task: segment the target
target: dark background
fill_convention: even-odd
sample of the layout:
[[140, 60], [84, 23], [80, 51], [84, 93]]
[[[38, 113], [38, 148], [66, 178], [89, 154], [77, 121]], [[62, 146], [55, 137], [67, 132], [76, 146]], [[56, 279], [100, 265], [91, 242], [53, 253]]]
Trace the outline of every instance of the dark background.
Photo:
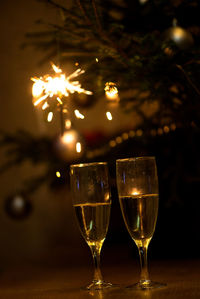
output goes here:
[[[150, 258], [155, 259], [184, 258], [188, 259], [200, 257], [200, 237], [199, 230], [200, 224], [199, 215], [200, 201], [199, 197], [200, 161], [199, 157], [200, 147], [200, 133], [198, 127], [193, 126], [186, 128], [178, 128], [170, 133], [155, 137], [147, 136], [126, 142], [101, 159], [108, 160], [112, 184], [112, 210], [109, 231], [102, 251], [103, 263], [118, 263], [132, 259], [137, 259], [137, 249], [125, 228], [120, 211], [115, 183], [115, 162], [116, 158], [147, 155], [155, 155], [157, 163], [160, 189], [160, 200], [159, 215], [155, 233], [149, 249]], [[33, 165], [28, 161], [19, 167], [14, 167], [0, 176], [0, 259], [2, 267], [11, 267], [22, 263], [29, 264], [33, 263], [68, 266], [91, 263], [90, 253], [77, 228], [72, 208], [68, 182], [63, 187], [52, 190], [45, 185], [29, 198], [33, 208], [32, 212], [25, 220], [16, 220], [9, 216], [5, 209], [5, 200], [9, 192], [16, 191], [19, 187], [30, 174], [40, 172], [46, 165]], [[25, 33], [36, 29], [35, 19], [46, 17], [50, 20], [57, 18], [57, 14], [34, 1], [12, 1], [3, 0], [0, 4], [1, 44], [0, 51], [1, 55], [0, 106], [0, 128], [9, 132], [14, 132], [19, 129], [25, 129], [36, 135], [49, 134], [49, 126], [44, 124], [39, 111], [35, 111], [32, 103], [30, 77], [36, 74], [48, 73], [49, 64], [39, 65], [38, 62], [43, 54], [30, 48], [21, 49]], [[126, 126], [132, 115], [125, 117], [119, 113], [119, 118], [109, 128], [110, 132], [116, 132]], [[88, 120], [84, 125], [87, 129], [91, 125], [96, 126], [98, 130], [107, 127], [107, 123], [103, 123], [102, 118], [96, 120], [93, 109]], [[2, 163], [6, 160], [2, 150], [0, 158]], [[97, 114], [101, 110], [98, 105]], [[52, 131], [57, 129], [56, 124]]]

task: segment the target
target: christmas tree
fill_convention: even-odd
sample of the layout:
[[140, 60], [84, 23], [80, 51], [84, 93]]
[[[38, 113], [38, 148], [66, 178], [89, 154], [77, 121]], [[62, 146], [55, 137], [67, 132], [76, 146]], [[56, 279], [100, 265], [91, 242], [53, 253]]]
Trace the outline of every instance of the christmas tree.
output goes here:
[[[68, 173], [68, 166], [73, 163], [89, 161], [108, 161], [113, 182], [115, 175], [115, 159], [123, 157], [153, 155], [157, 158], [160, 182], [161, 209], [168, 211], [183, 209], [183, 216], [187, 214], [187, 206], [188, 197], [195, 198], [199, 176], [200, 162], [198, 158], [199, 148], [199, 105], [200, 89], [199, 85], [200, 23], [199, 19], [200, 5], [198, 1], [133, 0], [129, 1], [117, 0], [76, 0], [66, 6], [62, 5], [62, 1], [43, 0], [37, 5], [46, 5], [47, 9], [54, 9], [58, 11], [60, 17], [53, 23], [39, 21], [37, 32], [28, 32], [24, 42], [24, 46], [31, 46], [44, 53], [42, 63], [54, 62], [58, 69], [54, 69], [57, 77], [65, 73], [66, 66], [71, 65], [72, 74], [78, 69], [86, 71], [76, 78], [68, 78], [71, 83], [77, 79], [85, 91], [92, 91], [89, 93], [79, 92], [49, 96], [40, 98], [46, 95], [43, 88], [38, 97], [34, 97], [34, 103], [37, 109], [41, 109], [45, 104], [44, 113], [45, 119], [52, 117], [51, 113], [58, 114], [61, 122], [61, 129], [59, 137], [34, 137], [30, 133], [23, 131], [13, 134], [1, 133], [1, 147], [8, 146], [9, 159], [1, 168], [1, 172], [15, 164], [19, 164], [27, 158], [34, 163], [46, 163], [46, 171], [42, 177], [31, 179], [30, 183], [22, 187], [22, 193], [26, 194], [35, 190], [44, 182], [48, 182], [51, 187], [58, 187], [69, 182]], [[134, 112], [135, 117], [126, 129], [122, 128], [111, 135], [105, 135], [100, 132], [89, 132], [81, 137], [70, 124], [70, 118], [67, 111], [70, 105], [79, 112], [79, 117], [83, 117], [81, 109], [87, 110], [96, 105], [97, 101], [102, 101], [105, 106], [109, 108], [113, 105], [123, 112], [125, 117]], [[70, 130], [75, 138], [75, 145], [82, 143], [84, 151], [78, 147], [72, 150], [69, 145], [60, 143], [60, 137]], [[40, 78], [34, 78], [34, 84], [39, 79], [46, 84], [48, 76]], [[167, 220], [167, 216], [162, 218], [163, 223]], [[115, 194], [115, 183], [113, 183], [113, 191]], [[193, 199], [191, 207], [196, 204]], [[173, 217], [178, 217], [175, 211]], [[108, 118], [113, 116], [108, 114]]]
[[[77, 62], [78, 65], [87, 70], [87, 74], [82, 79], [84, 86], [93, 91], [95, 99], [104, 97], [105, 87], [110, 90], [114, 87], [110, 82], [119, 89], [120, 107], [127, 111], [133, 110], [137, 111], [144, 123], [155, 127], [162, 126], [175, 122], [181, 126], [189, 125], [193, 122], [198, 125], [199, 117], [197, 109], [193, 110], [194, 105], [198, 105], [198, 100], [200, 93], [198, 86], [199, 70], [199, 38], [200, 34], [198, 17], [200, 9], [198, 1], [117, 1], [75, 1], [67, 8], [54, 1], [43, 1], [60, 12], [60, 24], [46, 24], [46, 31], [28, 34], [29, 43], [44, 52], [44, 59], [53, 60], [59, 56], [59, 63], [63, 65], [68, 62]], [[87, 97], [84, 102], [93, 102]]]

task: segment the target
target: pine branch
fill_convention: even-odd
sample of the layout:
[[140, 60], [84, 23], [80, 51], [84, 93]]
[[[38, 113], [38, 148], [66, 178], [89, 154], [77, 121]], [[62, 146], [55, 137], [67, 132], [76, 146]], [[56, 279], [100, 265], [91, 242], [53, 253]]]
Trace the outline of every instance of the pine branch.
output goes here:
[[92, 24], [86, 13], [85, 9], [82, 4], [81, 1], [82, 0], [76, 0], [80, 9], [83, 14], [84, 18], [85, 18], [86, 22], [87, 25], [91, 26]]
[[125, 61], [119, 61], [126, 67], [128, 67], [128, 62], [127, 64], [128, 58], [125, 52], [116, 44], [115, 43], [111, 38], [106, 34], [101, 25], [100, 19], [99, 16], [96, 5], [95, 0], [92, 0], [92, 4], [94, 12], [96, 19], [98, 31], [100, 35], [101, 36], [120, 54]]
[[198, 96], [200, 96], [200, 91], [197, 87], [192, 81], [189, 77], [186, 72], [182, 67], [181, 65], [177, 65], [176, 63], [176, 66], [184, 75], [186, 79], [193, 89], [194, 89]]
[[92, 4], [94, 12], [95, 17], [96, 19], [97, 25], [99, 32], [103, 32], [103, 28], [102, 28], [99, 16], [96, 5], [95, 0], [92, 0]]
[[40, 0], [41, 2], [45, 2], [53, 6], [54, 7], [55, 7], [64, 11], [65, 12], [69, 11], [63, 6], [57, 3], [52, 0]]

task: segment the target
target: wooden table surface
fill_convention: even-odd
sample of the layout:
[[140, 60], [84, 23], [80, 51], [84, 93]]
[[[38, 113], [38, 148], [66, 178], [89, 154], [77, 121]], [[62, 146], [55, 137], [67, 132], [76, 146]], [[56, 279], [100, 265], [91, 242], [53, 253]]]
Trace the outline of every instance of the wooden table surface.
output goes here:
[[24, 267], [20, 267], [13, 269], [1, 269], [0, 274], [0, 299], [14, 298], [17, 299], [33, 299], [46, 298], [50, 299], [67, 298], [79, 299], [94, 298], [102, 299], [106, 298], [115, 299], [123, 298], [148, 299], [196, 299], [200, 298], [200, 260], [170, 260], [168, 261], [150, 261], [150, 270], [152, 280], [163, 282], [167, 284], [165, 288], [149, 291], [127, 291], [125, 287], [137, 281], [139, 273], [138, 264], [131, 261], [127, 264], [103, 267], [102, 271], [105, 279], [119, 285], [119, 288], [110, 289], [104, 292], [90, 292], [79, 289], [90, 282], [92, 278], [92, 271], [91, 267], [49, 267], [34, 266]]

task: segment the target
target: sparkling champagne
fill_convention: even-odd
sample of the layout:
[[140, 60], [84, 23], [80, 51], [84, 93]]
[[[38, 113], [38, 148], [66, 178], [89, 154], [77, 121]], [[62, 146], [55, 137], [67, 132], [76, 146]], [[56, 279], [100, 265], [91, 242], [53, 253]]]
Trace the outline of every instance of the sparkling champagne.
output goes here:
[[151, 239], [154, 232], [157, 218], [158, 210], [158, 194], [144, 194], [142, 195], [124, 196], [119, 197], [123, 217], [127, 228], [132, 238], [137, 244], [141, 243], [141, 239], [145, 242], [149, 243]]
[[111, 203], [109, 202], [102, 202], [98, 203], [91, 203], [75, 204], [74, 206], [77, 219], [79, 224], [80, 230], [87, 243], [91, 246], [93, 245], [97, 246], [102, 245], [107, 233], [109, 222]]

